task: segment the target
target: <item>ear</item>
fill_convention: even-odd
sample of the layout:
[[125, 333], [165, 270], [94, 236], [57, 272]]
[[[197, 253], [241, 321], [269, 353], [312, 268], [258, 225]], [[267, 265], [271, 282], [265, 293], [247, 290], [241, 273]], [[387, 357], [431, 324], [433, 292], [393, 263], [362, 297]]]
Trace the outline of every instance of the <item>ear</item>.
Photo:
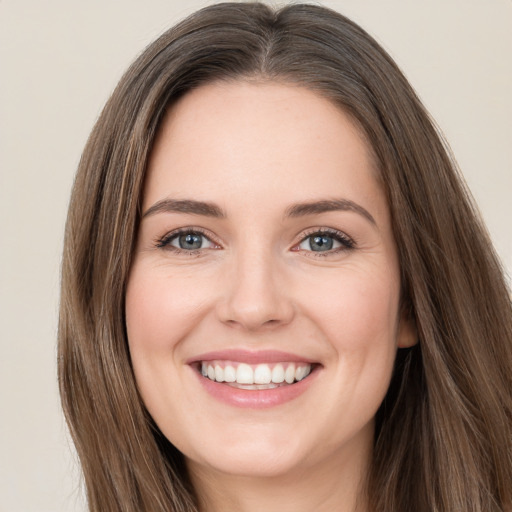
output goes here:
[[402, 311], [400, 317], [398, 329], [397, 340], [397, 348], [410, 348], [418, 343], [418, 337], [416, 323], [410, 312], [407, 308], [402, 307]]

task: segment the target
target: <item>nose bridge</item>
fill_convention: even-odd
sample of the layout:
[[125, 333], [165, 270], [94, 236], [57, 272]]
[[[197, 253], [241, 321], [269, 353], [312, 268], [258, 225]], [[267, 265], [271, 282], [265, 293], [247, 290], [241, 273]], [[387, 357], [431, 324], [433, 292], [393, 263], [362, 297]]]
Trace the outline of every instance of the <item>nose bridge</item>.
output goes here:
[[233, 256], [231, 272], [229, 272], [226, 295], [221, 308], [221, 317], [223, 321], [233, 325], [241, 326], [249, 330], [256, 330], [288, 323], [293, 316], [293, 305], [286, 293], [283, 283], [282, 266], [269, 243], [257, 243], [254, 239], [240, 246]]

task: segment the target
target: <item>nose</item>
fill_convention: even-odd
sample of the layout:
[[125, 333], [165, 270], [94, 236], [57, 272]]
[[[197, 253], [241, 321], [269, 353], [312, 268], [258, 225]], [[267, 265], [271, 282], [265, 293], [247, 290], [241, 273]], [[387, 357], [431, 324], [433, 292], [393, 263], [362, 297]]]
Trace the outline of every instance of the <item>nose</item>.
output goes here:
[[250, 331], [254, 331], [270, 329], [290, 323], [295, 315], [295, 309], [284, 280], [282, 271], [275, 259], [261, 251], [256, 252], [247, 250], [235, 258], [230, 269], [224, 276], [222, 283], [223, 293], [217, 307], [218, 318], [225, 324]]

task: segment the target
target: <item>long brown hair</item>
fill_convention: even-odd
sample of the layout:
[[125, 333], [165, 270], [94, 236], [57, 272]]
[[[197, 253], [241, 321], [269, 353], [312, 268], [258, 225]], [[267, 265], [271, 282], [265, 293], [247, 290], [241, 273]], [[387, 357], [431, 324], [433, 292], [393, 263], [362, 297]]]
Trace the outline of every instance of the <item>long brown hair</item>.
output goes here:
[[419, 344], [411, 349], [399, 349], [390, 389], [378, 413], [374, 452], [365, 492], [373, 511], [492, 512], [512, 508], [512, 308], [500, 264], [444, 142], [414, 92], [391, 58], [365, 31], [341, 15], [319, 6], [291, 5], [276, 11], [260, 3], [224, 3], [205, 8], [168, 31], [146, 49], [123, 77], [95, 125], [80, 162], [69, 209], [63, 259], [59, 343], [59, 381], [64, 411], [81, 461], [90, 511], [196, 511], [198, 503], [186, 474], [182, 455], [161, 434], [140, 400], [131, 366], [125, 331], [124, 295], [139, 218], [140, 200], [148, 157], [163, 114], [177, 98], [202, 84], [213, 81], [255, 79], [299, 84], [323, 95], [353, 117], [361, 127], [379, 163], [381, 181], [389, 201], [402, 272], [403, 303], [417, 324]]

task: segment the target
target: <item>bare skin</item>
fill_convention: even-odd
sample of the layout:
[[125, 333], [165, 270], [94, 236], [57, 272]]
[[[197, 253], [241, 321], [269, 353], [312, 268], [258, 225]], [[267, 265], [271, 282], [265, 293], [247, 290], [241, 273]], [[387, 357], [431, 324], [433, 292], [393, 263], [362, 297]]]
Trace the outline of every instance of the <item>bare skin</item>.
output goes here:
[[[126, 295], [126, 314], [129, 345], [137, 383], [146, 406], [165, 436], [183, 453], [204, 512], [268, 512], [355, 511], [362, 483], [367, 473], [373, 439], [375, 414], [387, 391], [397, 348], [415, 343], [413, 326], [401, 315], [399, 266], [388, 206], [375, 176], [377, 171], [365, 141], [351, 119], [325, 99], [301, 87], [280, 84], [235, 82], [205, 85], [186, 95], [171, 109], [163, 123], [151, 157], [143, 201], [143, 215]], [[212, 367], [239, 366], [244, 358], [272, 367], [280, 356], [285, 368], [292, 357], [312, 370], [301, 382], [279, 385], [285, 399], [274, 400], [275, 390], [265, 388], [260, 394], [215, 380]], [[214, 363], [204, 354], [214, 352], [219, 360]], [[210, 363], [210, 376], [201, 372]], [[357, 511], [365, 511], [363, 498]], [[291, 388], [301, 392], [285, 395]]]

